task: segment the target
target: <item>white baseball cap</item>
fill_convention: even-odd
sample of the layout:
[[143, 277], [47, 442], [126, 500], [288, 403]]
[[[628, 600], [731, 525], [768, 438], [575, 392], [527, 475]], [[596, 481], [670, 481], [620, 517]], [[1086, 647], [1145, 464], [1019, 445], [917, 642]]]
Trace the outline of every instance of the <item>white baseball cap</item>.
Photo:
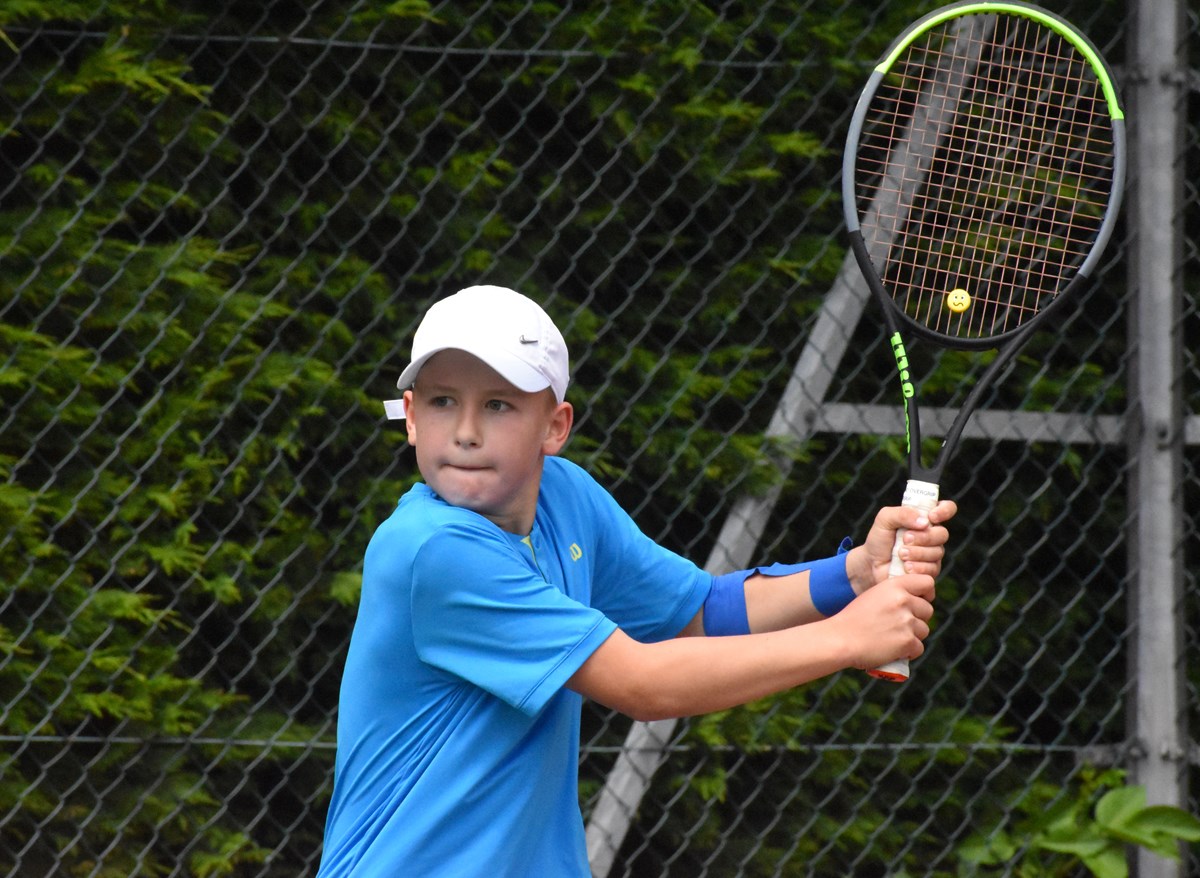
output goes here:
[[[429, 308], [414, 335], [410, 364], [404, 369], [397, 383], [398, 389], [407, 390], [415, 383], [419, 371], [434, 354], [447, 349], [462, 350], [477, 357], [520, 390], [531, 393], [552, 387], [558, 402], [564, 401], [569, 379], [569, 360], [565, 341], [552, 320], [538, 304], [524, 295], [501, 286], [481, 285], [467, 288], [437, 302]], [[405, 419], [403, 399], [384, 401], [388, 419]]]

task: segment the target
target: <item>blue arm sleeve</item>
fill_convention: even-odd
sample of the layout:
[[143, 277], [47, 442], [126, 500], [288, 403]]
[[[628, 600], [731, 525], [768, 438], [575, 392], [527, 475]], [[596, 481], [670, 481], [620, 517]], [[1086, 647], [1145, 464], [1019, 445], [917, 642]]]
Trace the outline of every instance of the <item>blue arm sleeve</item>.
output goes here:
[[849, 604], [856, 596], [846, 574], [844, 557], [853, 545], [847, 537], [839, 546], [838, 553], [834, 557], [795, 564], [776, 564], [728, 573], [715, 578], [711, 592], [704, 605], [704, 632], [710, 636], [750, 633], [744, 594], [744, 583], [751, 575], [782, 576], [809, 570], [810, 596], [815, 608], [824, 616], [832, 616]]
[[750, 634], [744, 588], [744, 582], [753, 571], [734, 571], [714, 578], [712, 586], [703, 606], [703, 625], [706, 636], [724, 636]]

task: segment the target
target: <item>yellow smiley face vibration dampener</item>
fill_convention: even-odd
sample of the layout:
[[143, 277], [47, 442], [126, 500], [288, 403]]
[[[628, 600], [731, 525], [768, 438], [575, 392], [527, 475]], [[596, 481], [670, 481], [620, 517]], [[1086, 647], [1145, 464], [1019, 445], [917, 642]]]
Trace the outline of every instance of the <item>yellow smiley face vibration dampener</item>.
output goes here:
[[961, 288], [956, 288], [948, 293], [946, 297], [946, 304], [949, 309], [956, 313], [961, 313], [967, 310], [970, 306], [971, 298], [967, 291]]

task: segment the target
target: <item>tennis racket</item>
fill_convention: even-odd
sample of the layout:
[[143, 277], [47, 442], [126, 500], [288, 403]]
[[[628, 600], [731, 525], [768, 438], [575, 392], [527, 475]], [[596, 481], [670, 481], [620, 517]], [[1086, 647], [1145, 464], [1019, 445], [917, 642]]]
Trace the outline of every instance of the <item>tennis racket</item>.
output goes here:
[[[1032, 332], [1054, 326], [1062, 307], [1088, 281], [1113, 230], [1121, 196], [1125, 163], [1124, 122], [1111, 75], [1096, 48], [1068, 22], [1036, 6], [1021, 2], [968, 2], [944, 6], [913, 23], [890, 47], [872, 73], [853, 113], [843, 163], [843, 200], [851, 246], [861, 270], [883, 312], [888, 345], [896, 360], [905, 412], [908, 478], [902, 504], [929, 511], [937, 503], [942, 473], [972, 412]], [[923, 464], [916, 385], [906, 349], [905, 335], [943, 347], [998, 352], [964, 399], [932, 464]], [[869, 673], [895, 682], [909, 678], [908, 661], [901, 659]], [[900, 532], [892, 555], [891, 576], [903, 574]]]

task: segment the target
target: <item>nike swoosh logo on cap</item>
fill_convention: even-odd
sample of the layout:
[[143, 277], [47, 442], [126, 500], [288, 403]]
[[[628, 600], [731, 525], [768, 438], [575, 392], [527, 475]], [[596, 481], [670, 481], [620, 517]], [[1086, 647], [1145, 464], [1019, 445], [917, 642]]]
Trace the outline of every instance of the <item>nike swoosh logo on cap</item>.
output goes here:
[[519, 338], [519, 342], [522, 344], [538, 344], [538, 339], [528, 339], [522, 334]]

